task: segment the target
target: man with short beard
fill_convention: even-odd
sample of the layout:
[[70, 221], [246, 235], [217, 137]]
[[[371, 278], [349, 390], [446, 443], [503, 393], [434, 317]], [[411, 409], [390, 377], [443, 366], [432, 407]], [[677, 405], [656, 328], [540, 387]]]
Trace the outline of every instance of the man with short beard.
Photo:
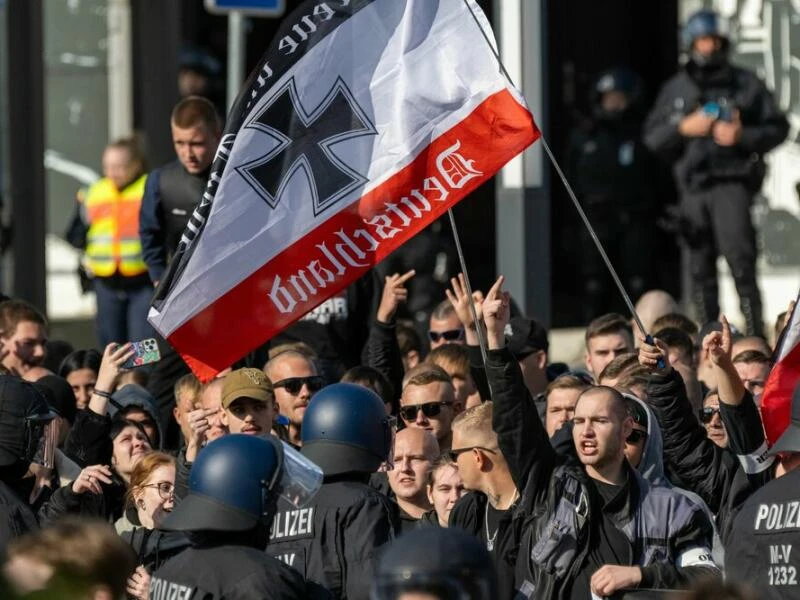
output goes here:
[[[590, 593], [604, 597], [623, 589], [648, 588], [670, 589], [680, 587], [695, 578], [719, 574], [710, 558], [712, 527], [704, 511], [683, 496], [665, 488], [650, 487], [627, 462], [623, 447], [633, 428], [623, 397], [615, 389], [602, 386], [590, 387], [581, 394], [575, 407], [573, 439], [580, 465], [567, 464], [559, 460], [540, 421], [530, 417], [535, 410], [517, 362], [507, 348], [503, 332], [509, 318], [509, 295], [502, 291], [502, 276], [488, 293], [482, 306], [489, 350], [486, 363], [487, 377], [494, 394], [493, 428], [497, 434], [499, 448], [511, 468], [513, 478], [525, 486], [524, 500], [537, 508], [526, 524], [519, 552], [527, 563], [528, 591], [537, 598], [588, 597]], [[531, 425], [527, 430], [520, 430], [521, 424]]]
[[264, 371], [272, 383], [275, 397], [280, 414], [288, 419], [289, 442], [294, 446], [299, 448], [302, 443], [301, 434], [303, 417], [307, 407], [313, 395], [323, 387], [324, 381], [322, 377], [318, 375], [316, 367], [312, 361], [305, 355], [295, 351], [285, 351], [270, 359], [264, 367]]
[[273, 428], [275, 398], [272, 384], [261, 370], [250, 368], [243, 368], [232, 372], [225, 377], [222, 392], [222, 405], [223, 409], [221, 417], [224, 425], [228, 427], [230, 433], [240, 433], [250, 435], [269, 434]]

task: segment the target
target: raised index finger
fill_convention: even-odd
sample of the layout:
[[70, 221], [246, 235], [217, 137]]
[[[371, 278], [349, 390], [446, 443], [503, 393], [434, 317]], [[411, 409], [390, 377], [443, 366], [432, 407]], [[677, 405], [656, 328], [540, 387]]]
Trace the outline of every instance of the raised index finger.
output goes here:
[[398, 284], [402, 285], [403, 284], [414, 276], [416, 272], [414, 269], [411, 269], [397, 279], [396, 279], [395, 283]]
[[487, 293], [485, 301], [493, 300], [498, 298], [504, 282], [504, 276], [500, 275], [497, 280], [490, 289]]

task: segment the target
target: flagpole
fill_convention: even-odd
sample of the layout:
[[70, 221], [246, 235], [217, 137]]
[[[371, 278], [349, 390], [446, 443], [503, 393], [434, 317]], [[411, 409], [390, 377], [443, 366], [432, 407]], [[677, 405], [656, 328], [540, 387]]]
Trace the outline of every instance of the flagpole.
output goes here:
[[[652, 343], [652, 338], [645, 329], [632, 301], [624, 287], [602, 244], [556, 159], [551, 150], [543, 134], [539, 138], [551, 163], [555, 169], [575, 207], [598, 250], [635, 322], [645, 338], [646, 343]], [[469, 0], [463, 0], [478, 28], [481, 32], [486, 43], [495, 57], [502, 73], [512, 86], [516, 87], [498, 53], [471, 7]]]
[[478, 317], [464, 256], [452, 208], [449, 208], [448, 212], [459, 261], [464, 278], [466, 293], [469, 299], [469, 305], [475, 326], [484, 365], [487, 361], [487, 345], [481, 323]]

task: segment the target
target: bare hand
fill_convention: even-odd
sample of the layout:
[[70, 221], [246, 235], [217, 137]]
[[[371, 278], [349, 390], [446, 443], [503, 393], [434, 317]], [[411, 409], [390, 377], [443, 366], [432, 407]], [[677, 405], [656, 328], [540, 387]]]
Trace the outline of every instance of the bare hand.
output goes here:
[[[447, 298], [452, 304], [459, 319], [466, 330], [475, 329], [475, 320], [473, 316], [465, 278], [463, 273], [459, 273], [458, 277], [451, 278], [452, 292], [449, 288], [445, 290]], [[475, 290], [472, 295], [472, 300], [475, 305], [475, 311], [480, 321], [482, 318], [482, 306], [484, 299], [482, 292]]]
[[83, 469], [73, 483], [72, 488], [73, 493], [78, 494], [82, 494], [86, 492], [90, 492], [94, 494], [102, 494], [101, 482], [110, 485], [112, 482], [111, 478], [112, 474], [108, 466], [102, 465], [93, 465]]
[[711, 131], [714, 139], [718, 146], [728, 147], [736, 145], [740, 141], [742, 134], [742, 125], [739, 116], [739, 111], [735, 109], [732, 113], [732, 122], [718, 120], [714, 122]]
[[140, 565], [136, 569], [127, 582], [126, 590], [128, 595], [138, 600], [147, 600], [149, 591], [150, 581], [150, 575], [144, 567]]
[[377, 320], [382, 323], [388, 323], [392, 321], [399, 305], [402, 302], [406, 302], [408, 297], [408, 291], [403, 285], [416, 274], [413, 269], [402, 275], [396, 273], [390, 276], [385, 276], [385, 283], [381, 300], [377, 313]]
[[784, 328], [788, 327], [791, 321], [792, 315], [794, 311], [796, 301], [792, 300], [789, 305], [787, 309], [786, 314], [783, 321], [781, 332], [782, 333]]
[[682, 136], [687, 137], [703, 137], [709, 135], [715, 120], [714, 118], [703, 111], [698, 109], [682, 119], [679, 125], [679, 131]]
[[209, 420], [210, 417], [217, 413], [217, 409], [209, 408], [202, 408], [191, 411], [187, 415], [187, 421], [192, 433], [191, 437], [187, 441], [185, 456], [187, 463], [193, 463], [197, 455], [205, 440], [205, 434], [211, 427]]
[[708, 356], [714, 365], [720, 366], [730, 361], [732, 345], [731, 336], [731, 328], [725, 316], [721, 314], [720, 321], [722, 328], [722, 332], [713, 331], [706, 335], [702, 342], [702, 350], [704, 356]]
[[[660, 339], [654, 339], [654, 345], [648, 344], [644, 338], [640, 337], [639, 359], [639, 363], [655, 372], [660, 371], [666, 373], [671, 369], [668, 353], [668, 347]], [[664, 368], [659, 370], [658, 364], [659, 360], [663, 360]]]
[[641, 570], [638, 566], [630, 566], [604, 565], [593, 574], [590, 581], [590, 586], [591, 590], [595, 595], [603, 597], [610, 596], [619, 590], [634, 589], [640, 584], [642, 575]]
[[130, 358], [135, 354], [131, 342], [120, 346], [114, 343], [106, 345], [103, 355], [95, 386], [96, 389], [107, 392], [112, 392], [122, 371], [121, 366]]
[[490, 349], [498, 349], [505, 346], [505, 328], [509, 321], [510, 317], [510, 297], [509, 293], [502, 290], [502, 286], [505, 278], [501, 275], [492, 287], [487, 294], [483, 304], [483, 316], [487, 331], [487, 342]]

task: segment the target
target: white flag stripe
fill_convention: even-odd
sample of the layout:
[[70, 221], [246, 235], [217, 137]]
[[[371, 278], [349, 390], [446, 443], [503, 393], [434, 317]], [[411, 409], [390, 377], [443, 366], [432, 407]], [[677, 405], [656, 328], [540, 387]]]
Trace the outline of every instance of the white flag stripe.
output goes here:
[[[264, 155], [278, 144], [273, 137], [246, 125], [276, 98], [272, 91], [262, 98], [239, 133], [204, 231], [180, 279], [176, 283], [159, 312], [151, 310], [151, 322], [166, 336], [242, 281], [265, 262], [413, 160], [422, 148], [466, 117], [487, 97], [507, 86], [491, 50], [462, 0], [410, 0], [406, 3], [391, 0], [379, 0], [359, 12], [309, 52], [299, 64], [271, 87], [278, 92], [294, 80], [303, 109], [310, 113], [317, 108], [340, 78], [379, 134], [347, 140], [333, 146], [333, 153], [369, 179], [369, 184], [351, 194], [330, 209], [315, 216], [306, 179], [300, 172], [290, 180], [276, 207], [272, 210], [233, 169], [243, 163], [254, 146]], [[406, 12], [387, 20], [386, 14], [404, 7]], [[420, 25], [430, 25], [429, 30], [415, 31]], [[358, 52], [346, 51], [352, 45]]]

